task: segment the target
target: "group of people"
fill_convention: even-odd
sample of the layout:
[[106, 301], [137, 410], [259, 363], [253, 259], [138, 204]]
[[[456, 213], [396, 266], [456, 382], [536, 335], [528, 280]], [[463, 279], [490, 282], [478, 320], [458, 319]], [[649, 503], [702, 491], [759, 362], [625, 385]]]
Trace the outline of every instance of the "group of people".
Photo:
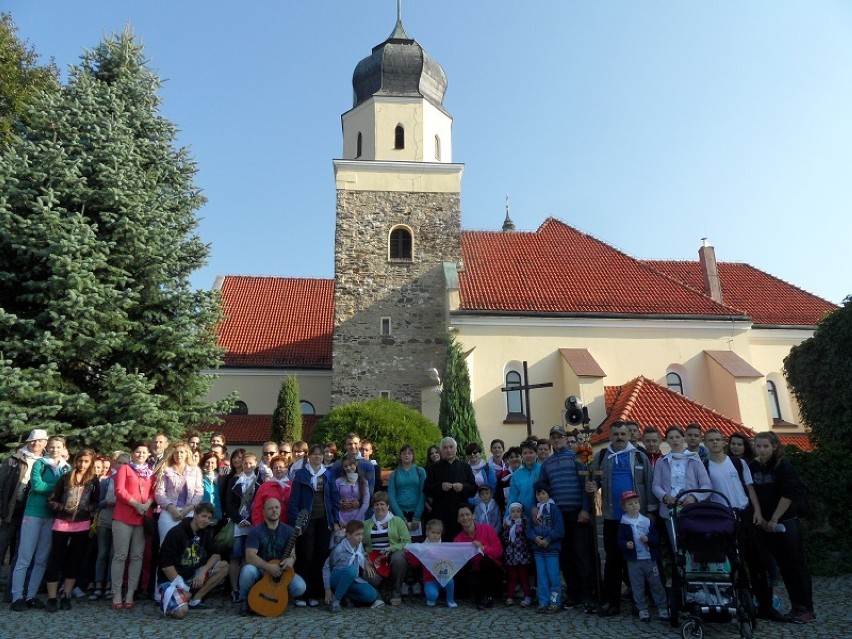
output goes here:
[[[335, 613], [345, 605], [398, 606], [405, 594], [424, 594], [427, 605], [456, 606], [456, 593], [471, 596], [481, 610], [498, 601], [547, 613], [576, 607], [605, 616], [619, 615], [623, 584], [632, 585], [633, 607], [641, 620], [651, 620], [643, 582], [647, 581], [659, 619], [668, 620], [663, 556], [671, 553], [671, 511], [709, 495], [689, 490], [715, 488], [739, 512], [749, 575], [761, 618], [806, 623], [814, 619], [810, 577], [803, 556], [801, 526], [797, 514], [797, 479], [775, 435], [761, 432], [754, 441], [735, 433], [727, 443], [719, 431], [671, 426], [664, 433], [670, 452], [662, 454], [660, 432], [617, 421], [610, 429], [610, 443], [588, 462], [577, 457], [578, 434], [554, 425], [546, 439], [529, 439], [507, 450], [502, 440], [491, 441], [488, 459], [476, 442], [467, 445], [460, 460], [458, 442], [448, 437], [429, 448], [424, 466], [416, 465], [413, 447], [404, 444], [385, 487], [370, 443], [350, 432], [339, 457], [336, 444], [264, 443], [260, 459], [240, 447], [228, 454], [223, 436], [215, 434], [206, 453], [197, 435], [172, 444], [164, 434], [104, 458], [87, 448], [70, 458], [63, 439], [34, 429], [21, 449], [0, 466], [0, 557], [17, 535], [9, 592], [12, 609], [68, 610], [85, 583], [90, 600], [111, 595], [113, 610], [131, 609], [138, 592], [153, 595], [165, 613], [178, 618], [207, 607], [204, 597], [228, 580], [230, 596], [242, 614], [250, 613], [250, 591], [265, 575], [277, 580], [288, 573], [288, 591], [296, 606], [315, 607], [324, 602]], [[458, 574], [436, 574], [428, 560], [460, 549], [472, 549]], [[600, 580], [591, 546], [593, 517], [599, 500], [606, 562]], [[791, 599], [791, 612], [784, 616], [772, 606], [772, 571], [778, 567]], [[47, 583], [47, 602], [37, 596], [43, 578]]]

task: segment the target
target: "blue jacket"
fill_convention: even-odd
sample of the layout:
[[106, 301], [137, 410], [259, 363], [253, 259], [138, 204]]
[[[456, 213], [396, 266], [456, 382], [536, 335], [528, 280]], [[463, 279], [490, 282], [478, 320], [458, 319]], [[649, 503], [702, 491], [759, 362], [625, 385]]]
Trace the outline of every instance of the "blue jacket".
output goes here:
[[[491, 488], [493, 497], [496, 498], [496, 488], [497, 482], [495, 473], [489, 462], [485, 462], [482, 470], [485, 482], [485, 484]], [[468, 503], [473, 507], [479, 504], [481, 500], [477, 494], [468, 499]]]
[[[307, 468], [301, 467], [296, 473], [293, 479], [289, 502], [287, 508], [287, 521], [293, 527], [299, 512], [304, 509], [311, 510], [313, 505], [314, 491], [311, 481], [311, 475]], [[323, 494], [327, 524], [330, 530], [338, 520], [339, 497], [335, 479], [331, 470], [327, 468], [323, 475], [324, 479]]]
[[581, 510], [589, 512], [590, 508], [589, 497], [585, 490], [585, 478], [578, 473], [582, 470], [586, 470], [585, 466], [578, 460], [572, 450], [568, 446], [555, 453], [542, 463], [539, 479], [545, 482], [549, 489], [548, 492], [550, 496], [563, 512]]
[[[634, 540], [632, 525], [625, 523], [622, 518], [617, 531], [617, 542], [623, 553], [625, 560], [637, 560], [637, 553], [635, 547], [632, 549], [627, 549], [627, 543]], [[654, 521], [647, 517], [649, 524], [649, 530], [647, 534], [648, 540], [647, 544], [651, 555], [651, 560], [658, 561], [660, 558], [660, 553], [659, 536]]]
[[540, 476], [541, 465], [537, 460], [530, 469], [526, 468], [523, 464], [515, 471], [511, 474], [509, 496], [507, 502], [507, 511], [509, 504], [516, 502], [521, 503], [524, 509], [524, 515], [529, 518], [536, 501], [533, 486]]
[[[551, 505], [549, 514], [537, 523], [534, 518], [530, 517], [526, 518], [529, 525], [525, 526], [527, 538], [530, 540], [533, 552], [537, 554], [559, 554], [561, 547], [561, 541], [564, 536], [564, 525], [561, 513], [557, 506]], [[535, 538], [540, 536], [551, 541], [546, 548], [539, 547], [535, 542]]]

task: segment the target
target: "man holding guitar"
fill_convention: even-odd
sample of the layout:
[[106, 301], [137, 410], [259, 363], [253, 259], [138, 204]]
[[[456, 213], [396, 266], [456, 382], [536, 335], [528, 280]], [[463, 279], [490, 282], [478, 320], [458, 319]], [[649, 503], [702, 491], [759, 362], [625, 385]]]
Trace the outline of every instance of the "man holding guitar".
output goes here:
[[[245, 563], [240, 572], [239, 579], [239, 614], [244, 615], [248, 614], [250, 609], [264, 616], [277, 616], [285, 611], [288, 603], [288, 596], [298, 597], [305, 593], [306, 587], [305, 580], [294, 572], [296, 530], [281, 520], [281, 504], [277, 498], [269, 497], [263, 504], [264, 522], [250, 529], [246, 540]], [[255, 593], [253, 587], [263, 579], [267, 582], [261, 592]], [[249, 591], [258, 596], [249, 597]]]

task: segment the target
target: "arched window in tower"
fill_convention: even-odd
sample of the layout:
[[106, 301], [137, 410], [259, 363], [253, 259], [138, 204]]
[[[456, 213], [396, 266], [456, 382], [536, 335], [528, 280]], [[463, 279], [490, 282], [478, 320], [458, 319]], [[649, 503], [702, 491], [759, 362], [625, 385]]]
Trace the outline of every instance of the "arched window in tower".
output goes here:
[[388, 255], [390, 260], [407, 261], [412, 261], [412, 235], [410, 230], [404, 227], [395, 227], [391, 232], [389, 238], [389, 250]]
[[362, 154], [362, 148], [363, 140], [362, 133], [358, 132], [357, 136], [356, 149], [356, 158], [360, 158]]
[[404, 129], [401, 125], [397, 125], [395, 129], [394, 145], [394, 149], [405, 149], [405, 134]]
[[777, 390], [775, 383], [771, 381], [767, 381], [767, 392], [769, 401], [771, 416], [774, 421], [781, 421], [781, 413]]
[[440, 161], [441, 159], [441, 142], [440, 138], [437, 134], [435, 137], [435, 157], [436, 161]]
[[666, 383], [669, 389], [679, 393], [684, 394], [683, 382], [681, 377], [678, 373], [674, 372], [669, 372], [666, 376]]

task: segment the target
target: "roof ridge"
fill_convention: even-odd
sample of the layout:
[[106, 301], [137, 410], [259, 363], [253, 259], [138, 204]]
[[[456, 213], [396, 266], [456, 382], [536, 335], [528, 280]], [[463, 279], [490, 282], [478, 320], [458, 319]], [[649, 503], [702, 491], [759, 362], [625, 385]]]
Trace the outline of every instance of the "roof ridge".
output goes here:
[[[652, 271], [669, 280], [690, 291], [695, 292], [721, 308], [735, 312], [746, 317], [751, 317], [748, 312], [743, 309], [739, 309], [728, 304], [718, 302], [705, 292], [692, 286], [673, 276], [663, 272], [642, 260], [637, 260], [642, 267]], [[722, 294], [724, 296], [724, 290]]]

